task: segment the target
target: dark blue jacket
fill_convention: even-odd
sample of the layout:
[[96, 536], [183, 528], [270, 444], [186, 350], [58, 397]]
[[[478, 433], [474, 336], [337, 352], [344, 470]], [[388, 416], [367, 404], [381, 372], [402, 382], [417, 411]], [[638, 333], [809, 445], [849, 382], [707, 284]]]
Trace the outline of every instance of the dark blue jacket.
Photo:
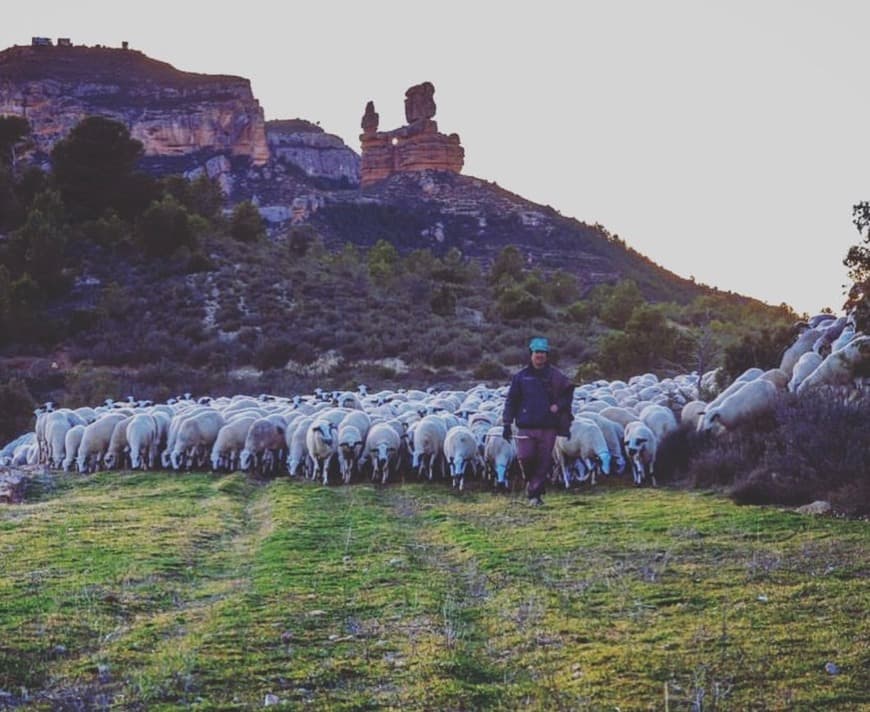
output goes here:
[[[559, 431], [565, 431], [570, 427], [571, 417], [571, 407], [574, 385], [562, 372], [548, 364], [537, 370], [530, 364], [513, 376], [506, 398], [503, 414], [503, 423], [508, 426], [515, 420], [518, 428], [537, 429], [553, 429]], [[558, 405], [558, 412], [554, 414], [549, 410], [552, 404]]]

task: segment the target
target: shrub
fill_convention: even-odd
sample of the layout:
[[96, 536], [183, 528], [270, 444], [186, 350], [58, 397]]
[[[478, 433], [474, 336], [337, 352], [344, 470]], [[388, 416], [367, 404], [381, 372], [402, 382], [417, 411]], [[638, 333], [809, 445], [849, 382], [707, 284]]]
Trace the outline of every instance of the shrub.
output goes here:
[[566, 319], [571, 322], [582, 325], [588, 325], [594, 316], [594, 311], [592, 305], [586, 301], [577, 301], [567, 307], [564, 313]]
[[0, 385], [0, 402], [3, 406], [0, 410], [0, 439], [4, 444], [33, 428], [33, 414], [36, 404], [23, 380], [15, 377]]
[[257, 369], [264, 371], [275, 368], [283, 368], [294, 352], [294, 345], [288, 338], [279, 338], [271, 340], [264, 340], [256, 349], [254, 353], [253, 363]]
[[146, 255], [153, 258], [173, 255], [182, 247], [193, 248], [197, 246], [196, 235], [190, 220], [190, 215], [185, 207], [171, 196], [165, 196], [161, 201], [152, 203], [137, 220], [137, 230], [142, 248]]
[[491, 359], [487, 358], [483, 360], [474, 368], [473, 373], [474, 378], [486, 381], [505, 381], [509, 376], [507, 369], [499, 363]]
[[499, 315], [505, 319], [526, 319], [545, 314], [544, 302], [541, 298], [533, 295], [521, 287], [510, 287], [502, 291], [497, 300], [496, 304]]
[[740, 503], [798, 505], [818, 499], [848, 503], [848, 513], [870, 513], [870, 489], [866, 485], [866, 464], [870, 456], [870, 441], [866, 436], [866, 424], [870, 418], [870, 395], [830, 391], [802, 398], [791, 395], [781, 398], [775, 413], [705, 443], [693, 457], [689, 469], [690, 480], [697, 487], [731, 485], [731, 498]]
[[254, 242], [265, 237], [265, 226], [262, 217], [254, 204], [250, 201], [244, 201], [237, 204], [232, 213], [229, 230], [232, 238], [240, 242]]

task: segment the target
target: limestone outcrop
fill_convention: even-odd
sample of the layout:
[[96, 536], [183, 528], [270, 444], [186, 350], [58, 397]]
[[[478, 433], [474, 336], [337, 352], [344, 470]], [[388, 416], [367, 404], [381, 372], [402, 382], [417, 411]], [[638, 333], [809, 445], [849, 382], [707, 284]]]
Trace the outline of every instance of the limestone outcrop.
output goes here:
[[273, 159], [290, 163], [302, 169], [307, 176], [345, 183], [349, 188], [358, 186], [360, 179], [360, 157], [337, 136], [325, 133], [318, 125], [301, 119], [270, 121], [266, 123], [266, 133], [271, 155]]
[[464, 162], [464, 150], [457, 134], [446, 135], [439, 132], [435, 121], [436, 105], [434, 101], [434, 87], [429, 81], [409, 88], [405, 95], [405, 114], [408, 124], [392, 131], [378, 131], [379, 117], [371, 100], [367, 104], [362, 118], [360, 184], [365, 187], [398, 173], [432, 170], [460, 173]]
[[154, 60], [135, 50], [102, 47], [66, 46], [16, 46], [0, 52], [0, 115], [24, 116], [30, 122], [35, 151], [44, 155], [82, 119], [90, 115], [101, 115], [123, 122], [129, 129], [132, 137], [142, 142], [146, 157], [174, 157], [205, 153], [248, 157], [254, 165], [263, 165], [270, 159], [263, 110], [253, 95], [249, 80], [235, 76], [195, 74], [180, 71], [168, 64]]

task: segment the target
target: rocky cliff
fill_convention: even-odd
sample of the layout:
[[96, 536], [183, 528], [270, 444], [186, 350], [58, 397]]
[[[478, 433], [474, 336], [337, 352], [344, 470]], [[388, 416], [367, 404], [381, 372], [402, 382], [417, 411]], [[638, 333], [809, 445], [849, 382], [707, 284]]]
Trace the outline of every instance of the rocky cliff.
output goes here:
[[0, 52], [0, 114], [24, 116], [31, 123], [35, 152], [47, 155], [54, 144], [87, 115], [101, 115], [118, 120], [127, 125], [133, 138], [143, 142], [146, 157], [177, 157], [205, 153], [246, 157], [255, 165], [263, 165], [270, 159], [263, 112], [252, 92], [249, 80], [236, 76], [198, 74], [179, 71], [167, 63], [156, 61], [135, 50], [100, 47], [68, 46], [16, 46]]
[[360, 157], [337, 136], [325, 133], [319, 126], [303, 119], [270, 121], [266, 123], [266, 133], [272, 159], [292, 164], [302, 169], [307, 177], [332, 181], [351, 187], [356, 187], [360, 181]]

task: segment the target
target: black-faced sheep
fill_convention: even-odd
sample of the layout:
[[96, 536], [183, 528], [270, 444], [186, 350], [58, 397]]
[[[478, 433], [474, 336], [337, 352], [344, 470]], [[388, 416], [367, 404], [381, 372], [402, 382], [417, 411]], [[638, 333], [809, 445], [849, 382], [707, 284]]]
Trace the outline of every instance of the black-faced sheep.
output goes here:
[[624, 435], [624, 426], [603, 416], [598, 413], [581, 411], [578, 415], [579, 418], [585, 418], [593, 421], [599, 426], [607, 444], [610, 455], [610, 469], [601, 468], [604, 475], [617, 475], [623, 472], [626, 465], [626, 461], [623, 441]]
[[400, 437], [395, 428], [385, 422], [377, 422], [372, 424], [367, 437], [365, 448], [367, 459], [370, 463], [372, 468], [372, 479], [385, 484], [397, 474], [401, 441]]
[[364, 453], [365, 442], [371, 423], [371, 418], [363, 410], [353, 410], [344, 416], [338, 426], [337, 435], [338, 441], [337, 454], [343, 483], [348, 485], [357, 473], [361, 459]]
[[333, 459], [336, 455], [337, 447], [336, 437], [338, 424], [319, 414], [307, 429], [306, 438], [306, 446], [311, 467], [311, 477], [316, 480], [321, 478], [324, 485], [328, 484], [329, 470]]
[[591, 484], [595, 485], [595, 473], [611, 472], [611, 453], [600, 427], [595, 422], [580, 415], [570, 425], [570, 437], [557, 436], [553, 450], [553, 457], [556, 467], [560, 471], [565, 487], [570, 488], [573, 479], [582, 482], [591, 478]]
[[640, 486], [648, 477], [654, 487], [656, 483], [654, 471], [658, 444], [655, 435], [649, 427], [641, 421], [634, 421], [625, 426], [624, 441], [625, 448], [633, 467], [633, 477], [635, 485]]

